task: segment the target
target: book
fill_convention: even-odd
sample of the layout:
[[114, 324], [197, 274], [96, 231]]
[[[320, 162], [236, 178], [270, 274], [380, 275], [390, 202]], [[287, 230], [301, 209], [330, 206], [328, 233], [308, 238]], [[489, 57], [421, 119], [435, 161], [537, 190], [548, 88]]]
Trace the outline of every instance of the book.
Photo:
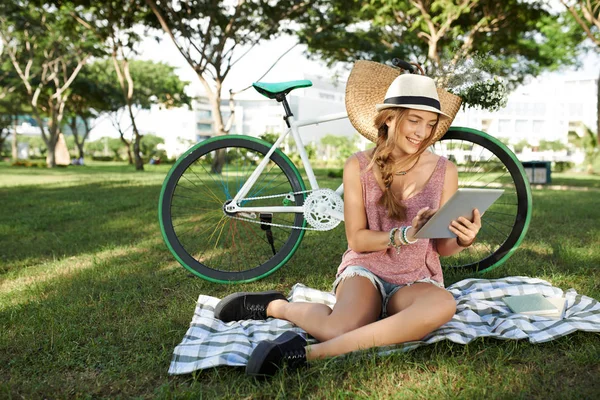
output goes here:
[[562, 319], [564, 314], [566, 302], [566, 299], [563, 297], [552, 297], [550, 298], [545, 298], [549, 301], [554, 304], [558, 311], [556, 313], [544, 315], [544, 317], [548, 317], [554, 319]]
[[562, 313], [564, 309], [565, 298], [547, 298], [539, 293], [525, 295], [504, 297], [503, 300], [513, 312], [526, 315], [536, 315], [554, 317], [562, 317]]

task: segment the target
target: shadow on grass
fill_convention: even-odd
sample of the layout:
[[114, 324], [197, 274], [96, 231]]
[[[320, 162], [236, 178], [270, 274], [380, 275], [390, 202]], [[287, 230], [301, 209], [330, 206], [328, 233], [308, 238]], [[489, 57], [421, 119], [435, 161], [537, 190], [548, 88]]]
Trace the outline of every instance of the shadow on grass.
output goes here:
[[[572, 335], [549, 344], [535, 345], [524, 342], [478, 340], [467, 346], [448, 343], [426, 347], [389, 357], [360, 357], [344, 361], [320, 361], [296, 378], [296, 374], [281, 374], [272, 381], [259, 384], [245, 376], [240, 368], [216, 368], [200, 372], [194, 376], [168, 377], [167, 372], [173, 349], [187, 331], [199, 293], [220, 297], [233, 289], [242, 290], [250, 285], [230, 287], [207, 282], [191, 276], [178, 266], [164, 261], [161, 246], [156, 241], [127, 254], [98, 260], [89, 268], [51, 279], [41, 284], [29, 286], [22, 295], [25, 301], [0, 311], [0, 324], [5, 327], [0, 338], [0, 369], [5, 392], [10, 396], [35, 398], [165, 396], [174, 393], [196, 396], [201, 393], [212, 399], [222, 396], [274, 398], [281, 394], [282, 386], [291, 397], [302, 397], [299, 393], [312, 393], [325, 398], [341, 393], [359, 393], [384, 396], [415, 390], [453, 392], [456, 380], [462, 383], [463, 375], [472, 376], [459, 392], [468, 393], [482, 389], [481, 385], [516, 378], [517, 382], [487, 387], [503, 393], [538, 395], [554, 390], [568, 390], [590, 394], [593, 389], [593, 377], [598, 369], [595, 356], [599, 354], [600, 342], [591, 340], [589, 335]], [[292, 263], [285, 273], [278, 273], [251, 286], [254, 291], [279, 285], [290, 287], [306, 271], [302, 263]], [[313, 270], [314, 277], [328, 267], [324, 265]], [[380, 377], [390, 382], [381, 386]], [[331, 385], [332, 379], [340, 384]]]
[[27, 265], [85, 253], [93, 253], [103, 249], [135, 243], [144, 238], [160, 237], [157, 210], [160, 186], [156, 185], [133, 186], [128, 182], [109, 182], [57, 188], [40, 186], [12, 187], [3, 189], [1, 196], [3, 211], [0, 221], [0, 242], [4, 245], [0, 260], [5, 265], [1, 269], [4, 273]]
[[5, 307], [0, 313], [0, 322], [3, 328], [0, 352], [0, 363], [4, 382], [8, 383], [13, 395], [40, 398], [103, 396], [130, 393], [139, 395], [151, 393], [158, 384], [166, 382], [166, 373], [173, 348], [181, 339], [189, 324], [198, 294], [219, 292], [219, 286], [191, 276], [174, 263], [163, 262], [163, 250], [156, 245], [126, 254], [95, 261], [91, 267], [21, 288], [21, 302]]

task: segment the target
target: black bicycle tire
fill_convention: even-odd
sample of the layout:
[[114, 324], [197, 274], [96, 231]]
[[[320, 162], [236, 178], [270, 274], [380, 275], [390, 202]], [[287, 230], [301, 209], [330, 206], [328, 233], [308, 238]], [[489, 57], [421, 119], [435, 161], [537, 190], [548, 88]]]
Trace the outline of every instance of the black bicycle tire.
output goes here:
[[[209, 139], [194, 146], [178, 159], [164, 180], [160, 195], [158, 212], [162, 235], [167, 246], [180, 264], [195, 275], [212, 282], [223, 283], [239, 283], [255, 281], [271, 274], [284, 265], [296, 251], [305, 233], [305, 229], [291, 229], [289, 238], [281, 249], [270, 260], [246, 270], [233, 272], [217, 270], [200, 262], [190, 255], [180, 243], [174, 230], [171, 218], [171, 204], [176, 185], [186, 169], [201, 157], [215, 150], [226, 147], [240, 147], [266, 154], [270, 148], [271, 144], [256, 138], [237, 135], [228, 135]], [[278, 149], [272, 154], [271, 158], [285, 174], [294, 192], [301, 192], [305, 190], [305, 185], [299, 172], [290, 159]], [[294, 220], [294, 226], [305, 228], [306, 222], [302, 213], [296, 213]], [[305, 194], [295, 194], [296, 205], [303, 205]]]
[[440, 140], [459, 140], [474, 143], [485, 148], [491, 152], [505, 165], [513, 180], [517, 197], [517, 212], [515, 222], [509, 235], [495, 252], [480, 260], [466, 264], [444, 268], [459, 268], [468, 271], [472, 271], [480, 273], [494, 269], [506, 262], [522, 242], [530, 224], [532, 208], [532, 200], [531, 189], [524, 170], [519, 160], [502, 142], [483, 132], [474, 129], [461, 127], [451, 127], [448, 131]]

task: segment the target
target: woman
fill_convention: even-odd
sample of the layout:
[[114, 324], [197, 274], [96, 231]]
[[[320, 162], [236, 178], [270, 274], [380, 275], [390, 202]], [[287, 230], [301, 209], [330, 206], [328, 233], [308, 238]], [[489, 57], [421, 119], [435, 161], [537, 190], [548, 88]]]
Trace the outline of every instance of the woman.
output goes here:
[[[361, 107], [375, 111], [376, 147], [353, 155], [346, 162], [343, 175], [345, 228], [349, 247], [343, 256], [333, 288], [337, 300], [333, 310], [323, 304], [287, 302], [285, 296], [278, 292], [236, 293], [224, 298], [215, 309], [215, 317], [225, 321], [273, 317], [291, 321], [320, 342], [309, 347], [302, 337], [293, 332], [286, 332], [275, 340], [261, 342], [252, 353], [246, 370], [249, 375], [273, 375], [283, 363], [295, 368], [311, 360], [343, 354], [357, 350], [418, 340], [450, 320], [456, 311], [455, 299], [444, 287], [439, 257], [455, 254], [472, 244], [481, 226], [480, 213], [474, 209], [472, 220], [461, 218], [453, 222], [449, 229], [458, 236], [451, 239], [415, 239], [414, 234], [457, 190], [458, 176], [456, 167], [449, 161], [425, 150], [445, 133], [445, 129], [437, 129], [440, 121], [452, 118], [443, 112], [433, 80], [423, 75], [404, 74], [395, 78], [387, 89], [383, 103]], [[353, 122], [361, 134], [360, 124]], [[377, 92], [374, 86], [368, 93]], [[362, 100], [370, 96], [358, 95]]]

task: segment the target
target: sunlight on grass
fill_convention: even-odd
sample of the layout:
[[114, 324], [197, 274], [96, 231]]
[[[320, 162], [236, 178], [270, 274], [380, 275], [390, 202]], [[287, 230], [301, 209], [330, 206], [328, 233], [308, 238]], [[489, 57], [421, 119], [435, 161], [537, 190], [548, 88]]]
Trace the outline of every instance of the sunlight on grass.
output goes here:
[[[199, 294], [221, 297], [237, 291], [279, 290], [285, 293], [297, 282], [322, 290], [330, 290], [341, 255], [347, 248], [343, 223], [330, 232], [307, 232], [297, 252], [284, 267], [265, 279], [242, 285], [222, 285], [202, 280], [180, 266], [162, 241], [157, 215], [158, 196], [169, 166], [160, 165], [139, 174], [126, 164], [102, 164], [57, 170], [14, 168], [0, 164], [0, 202], [4, 208], [0, 216], [0, 379], [0, 398], [12, 398], [247, 398], [598, 398], [597, 379], [600, 374], [600, 334], [577, 332], [551, 342], [534, 345], [525, 341], [478, 339], [464, 346], [445, 341], [408, 352], [379, 356], [370, 351], [311, 363], [311, 367], [302, 371], [280, 373], [271, 380], [259, 382], [247, 378], [240, 368], [213, 368], [185, 376], [168, 377], [167, 372], [173, 349], [186, 333]], [[593, 187], [588, 191], [535, 189], [532, 225], [520, 248], [502, 267], [479, 275], [444, 270], [446, 286], [466, 278], [494, 278], [523, 275], [545, 279], [565, 291], [572, 287], [579, 293], [600, 300], [600, 210], [598, 206], [597, 177], [571, 177], [563, 174], [555, 176], [566, 186]], [[323, 187], [337, 187], [341, 178], [329, 179], [323, 169], [318, 178]], [[223, 257], [220, 248], [205, 257]]]

